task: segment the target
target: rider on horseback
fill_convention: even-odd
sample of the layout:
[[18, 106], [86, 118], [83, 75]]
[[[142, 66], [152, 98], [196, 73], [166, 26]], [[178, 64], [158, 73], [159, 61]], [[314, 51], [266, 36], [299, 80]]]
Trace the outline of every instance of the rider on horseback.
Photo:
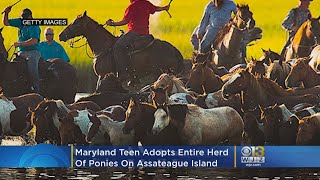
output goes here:
[[231, 0], [211, 0], [207, 5], [205, 9], [205, 11], [200, 23], [195, 29], [193, 33], [191, 38], [191, 42], [195, 50], [197, 51], [197, 50], [201, 53], [206, 53], [210, 50], [210, 46], [216, 37], [220, 29], [225, 26], [230, 19], [232, 11], [235, 15], [237, 12], [237, 8], [235, 3]]
[[21, 18], [9, 19], [8, 20], [8, 15], [11, 10], [11, 5], [4, 10], [4, 14], [3, 21], [4, 25], [9, 26], [17, 27], [19, 29], [18, 33], [18, 37], [19, 41], [14, 43], [14, 47], [18, 48], [18, 55], [28, 59], [28, 70], [29, 76], [31, 79], [33, 83], [33, 87], [35, 92], [39, 93], [40, 89], [39, 86], [39, 82], [38, 63], [41, 56], [39, 49], [40, 32], [41, 32], [39, 26], [33, 26], [23, 25], [22, 22], [23, 19], [33, 19], [31, 10], [27, 8], [23, 9], [22, 13], [21, 14]]
[[169, 10], [170, 5], [165, 6], [161, 7], [156, 6], [146, 0], [130, 0], [131, 4], [127, 8], [124, 15], [123, 19], [119, 22], [115, 22], [111, 19], [107, 20], [106, 24], [110, 26], [120, 26], [128, 24], [128, 32], [120, 37], [117, 41], [114, 46], [114, 57], [118, 74], [121, 79], [126, 79], [128, 75], [127, 72], [127, 63], [129, 59], [129, 55], [128, 48], [133, 41], [141, 36], [149, 34], [149, 15], [160, 11]]
[[312, 17], [309, 8], [310, 1], [313, 1], [311, 0], [300, 0], [299, 6], [290, 10], [288, 14], [282, 23], [282, 27], [289, 32], [289, 37], [281, 52], [281, 56], [284, 57], [286, 50], [289, 45], [292, 41], [292, 39], [302, 24], [306, 21]]

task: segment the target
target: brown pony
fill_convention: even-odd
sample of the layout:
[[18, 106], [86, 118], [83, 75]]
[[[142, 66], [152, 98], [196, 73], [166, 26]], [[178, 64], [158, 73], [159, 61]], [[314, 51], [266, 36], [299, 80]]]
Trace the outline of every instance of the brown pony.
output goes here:
[[247, 64], [248, 69], [251, 74], [258, 76], [265, 76], [266, 72], [266, 67], [263, 61], [259, 61], [253, 58], [252, 57], [252, 61], [251, 62]]
[[300, 59], [298, 59], [293, 66], [288, 76], [285, 81], [286, 86], [289, 87], [298, 87], [301, 85], [301, 81], [302, 82], [305, 88], [310, 88], [320, 84], [320, 74], [319, 74], [312, 69], [308, 64], [306, 59], [302, 58]]
[[243, 117], [244, 125], [243, 141], [245, 144], [246, 145], [252, 145], [257, 146], [261, 145], [263, 146], [265, 142], [265, 137], [263, 131], [259, 128], [259, 124], [255, 116], [252, 112], [246, 112]]
[[313, 115], [302, 119], [301, 123], [300, 123], [297, 135], [297, 137], [296, 141], [297, 145], [320, 145], [320, 113], [318, 113]]
[[189, 88], [193, 91], [199, 94], [216, 92], [216, 91], [220, 90], [223, 84], [223, 82], [219, 76], [214, 73], [212, 69], [207, 66], [207, 61], [205, 61], [201, 63], [195, 63], [192, 68], [189, 79], [186, 85]]
[[[114, 36], [95, 21], [86, 15], [86, 11], [81, 15], [77, 16], [75, 20], [60, 33], [59, 38], [62, 42], [78, 36], [84, 36], [92, 50], [94, 55], [94, 71], [99, 78], [97, 84], [99, 84], [102, 77], [111, 72], [116, 73], [113, 56], [113, 46], [118, 38], [114, 37]], [[155, 39], [152, 45], [142, 50], [136, 51], [136, 49], [130, 52], [131, 56], [129, 63], [129, 72], [131, 78], [139, 79], [148, 75], [153, 75], [155, 79], [161, 74], [161, 69], [164, 70], [172, 68], [177, 73], [181, 72], [183, 68], [183, 58], [180, 52], [173, 46], [167, 42]]]
[[265, 64], [269, 66], [272, 63], [276, 60], [280, 60], [283, 61], [283, 57], [277, 53], [269, 49], [267, 50], [262, 49], [263, 53], [263, 54], [260, 59], [260, 61], [264, 62]]
[[285, 57], [286, 61], [293, 59], [291, 58], [296, 58], [305, 57], [309, 56], [313, 48], [317, 45], [320, 35], [320, 17], [316, 18], [312, 18], [302, 24], [295, 35], [292, 42], [291, 46], [289, 46], [285, 54]]
[[229, 69], [237, 64], [245, 63], [244, 57], [242, 55], [241, 50], [241, 45], [244, 33], [246, 30], [254, 28], [255, 24], [255, 20], [253, 18], [253, 13], [249, 10], [249, 6], [245, 5], [239, 6], [237, 4], [237, 13], [231, 21], [218, 33], [217, 37], [214, 42], [214, 51], [212, 57], [213, 62], [218, 66], [223, 66]]
[[284, 62], [281, 60], [275, 60], [275, 61], [271, 63], [267, 70], [266, 75], [267, 78], [274, 81], [279, 85], [284, 88], [286, 88], [285, 84], [285, 80], [289, 74], [291, 69], [291, 65], [288, 63]]

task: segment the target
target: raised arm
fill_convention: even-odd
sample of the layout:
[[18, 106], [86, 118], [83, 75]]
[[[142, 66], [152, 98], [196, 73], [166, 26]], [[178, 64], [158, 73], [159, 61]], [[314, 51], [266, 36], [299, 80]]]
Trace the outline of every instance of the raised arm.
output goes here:
[[160, 7], [156, 7], [156, 12], [164, 11], [165, 10], [169, 10], [170, 9], [170, 5], [166, 5], [168, 6]]
[[9, 25], [8, 14], [9, 14], [11, 10], [11, 6], [8, 6], [6, 9], [5, 7], [4, 14], [2, 21], [5, 26], [9, 26], [10, 24]]

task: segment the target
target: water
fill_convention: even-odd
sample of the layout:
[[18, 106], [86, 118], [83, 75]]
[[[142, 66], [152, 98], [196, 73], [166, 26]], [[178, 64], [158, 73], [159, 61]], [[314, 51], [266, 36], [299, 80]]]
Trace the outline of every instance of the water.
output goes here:
[[0, 169], [0, 175], [1, 179], [76, 179], [154, 179], [158, 180], [165, 179], [179, 179], [183, 180], [187, 179], [191, 180], [200, 179], [300, 179], [304, 180], [311, 179], [320, 179], [320, 169], [157, 169], [139, 170], [117, 169], [108, 168], [102, 169], [97, 168], [95, 169], [65, 169], [59, 168], [51, 169], [39, 168], [37, 169], [32, 168], [28, 169]]

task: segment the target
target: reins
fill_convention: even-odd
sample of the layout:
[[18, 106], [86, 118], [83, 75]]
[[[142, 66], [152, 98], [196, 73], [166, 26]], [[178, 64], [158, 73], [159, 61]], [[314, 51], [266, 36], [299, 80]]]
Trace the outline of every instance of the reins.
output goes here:
[[[75, 43], [85, 38], [86, 37], [82, 36], [79, 39], [75, 40], [73, 39], [75, 38], [72, 38], [70, 43], [68, 43], [71, 48], [80, 48], [84, 46], [85, 46], [85, 51], [87, 55], [90, 59], [94, 59], [98, 58], [98, 57], [108, 53], [111, 51], [112, 47], [110, 48], [106, 51], [102, 53], [97, 55], [91, 56], [88, 51], [88, 41], [86, 38], [86, 42], [83, 44], [79, 46], [75, 47], [74, 44]], [[116, 26], [112, 26], [114, 27], [113, 35], [115, 36], [116, 28]], [[108, 26], [106, 22], [105, 24], [100, 24], [100, 26], [105, 27], [103, 26]]]

